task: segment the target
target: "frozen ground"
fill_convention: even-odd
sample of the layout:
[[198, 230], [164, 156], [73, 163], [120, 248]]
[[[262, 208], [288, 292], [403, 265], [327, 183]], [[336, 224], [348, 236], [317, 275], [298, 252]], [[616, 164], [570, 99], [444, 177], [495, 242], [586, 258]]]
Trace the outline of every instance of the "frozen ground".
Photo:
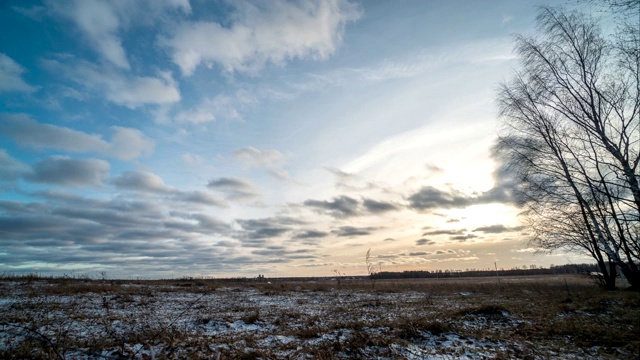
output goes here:
[[300, 282], [288, 281], [223, 283], [210, 280], [147, 282], [118, 282], [65, 279], [13, 279], [0, 282], [0, 358], [119, 359], [124, 358], [147, 359], [174, 358], [251, 359], [255, 358], [284, 359], [374, 358], [379, 359], [457, 359], [518, 358], [543, 359], [634, 358], [638, 356], [639, 294], [620, 291], [606, 293], [578, 278], [530, 277], [498, 280], [493, 279], [429, 280], [382, 282], [334, 280]]

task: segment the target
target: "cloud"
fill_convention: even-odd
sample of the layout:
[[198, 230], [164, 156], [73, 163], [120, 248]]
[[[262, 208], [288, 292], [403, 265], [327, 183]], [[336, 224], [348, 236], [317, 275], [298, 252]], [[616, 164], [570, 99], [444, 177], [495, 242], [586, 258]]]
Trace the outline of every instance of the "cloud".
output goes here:
[[29, 172], [29, 167], [25, 164], [24, 164], [13, 158], [5, 151], [7, 150], [0, 149], [0, 180], [7, 181], [15, 181], [24, 175]]
[[471, 205], [473, 202], [473, 198], [467, 196], [459, 192], [455, 191], [446, 192], [430, 186], [425, 186], [408, 198], [411, 207], [418, 210], [427, 210], [441, 208], [452, 208], [465, 207]]
[[316, 255], [310, 254], [310, 250], [306, 249], [297, 249], [293, 250], [289, 249], [279, 246], [269, 246], [265, 249], [253, 250], [251, 253], [254, 255], [263, 256], [271, 259], [266, 261], [271, 263], [276, 262], [285, 262], [292, 259], [312, 259], [317, 257]]
[[303, 205], [317, 209], [322, 213], [326, 213], [337, 218], [344, 217], [358, 216], [368, 214], [377, 214], [395, 210], [397, 210], [397, 206], [388, 202], [374, 200], [365, 198], [361, 201], [345, 195], [342, 195], [334, 198], [328, 201], [326, 200], [323, 201], [310, 199], [303, 202]]
[[61, 1], [48, 1], [47, 5], [53, 14], [70, 21], [79, 29], [89, 46], [108, 62], [116, 67], [127, 70], [131, 68], [120, 37], [122, 31], [133, 25], [151, 25], [164, 11], [169, 10], [179, 9], [188, 14], [191, 10], [188, 0], [146, 1], [109, 1], [89, 0]]
[[445, 170], [440, 167], [436, 165], [432, 164], [425, 164], [426, 171], [427, 169], [430, 174], [436, 174], [441, 173]]
[[173, 198], [178, 201], [197, 204], [207, 205], [221, 207], [225, 208], [229, 206], [227, 202], [212, 195], [208, 193], [201, 191], [195, 191], [182, 192], [182, 191], [176, 193]]
[[136, 129], [115, 126], [111, 128], [113, 134], [108, 149], [107, 154], [111, 155], [119, 159], [125, 160], [129, 160], [143, 156], [149, 156], [153, 151], [155, 146], [154, 142], [140, 131]]
[[501, 224], [496, 224], [494, 225], [479, 227], [472, 230], [475, 232], [479, 232], [495, 234], [499, 233], [520, 231], [524, 228], [519, 226], [517, 227], [507, 227]]
[[427, 256], [433, 254], [430, 252], [426, 252], [423, 251], [419, 252], [411, 252], [407, 255], [412, 256]]
[[214, 121], [220, 118], [227, 120], [242, 120], [242, 117], [236, 108], [243, 106], [243, 104], [236, 99], [226, 95], [218, 95], [212, 98], [205, 98], [196, 106], [191, 109], [178, 112], [176, 116], [176, 120], [183, 123], [188, 123], [197, 124]]
[[195, 214], [190, 214], [189, 217], [190, 218], [197, 220], [199, 229], [198, 231], [203, 233], [207, 231], [211, 234], [223, 234], [227, 232], [231, 228], [228, 224], [217, 218], [207, 214], [203, 214], [197, 213]]
[[[335, 68], [325, 71], [311, 73], [290, 82], [289, 87], [292, 93], [296, 94], [333, 88], [340, 88], [353, 83], [373, 84], [391, 80], [416, 78], [426, 74], [435, 73], [454, 63], [460, 64], [465, 63], [477, 63], [489, 61], [501, 61], [510, 60], [514, 58], [509, 47], [501, 40], [489, 40], [485, 41], [478, 41], [471, 45], [467, 43], [457, 46], [447, 45], [447, 51], [435, 56], [433, 50], [422, 50], [408, 54], [404, 52], [400, 57], [392, 58], [386, 57], [382, 60], [364, 66]], [[398, 149], [397, 145], [388, 142], [383, 147], [389, 144], [391, 148]], [[376, 157], [385, 155], [381, 153], [376, 154], [370, 153]], [[488, 54], [480, 58], [477, 54]], [[373, 150], [384, 150], [379, 147]]]
[[5, 92], [20, 92], [31, 93], [37, 90], [36, 88], [28, 84], [22, 79], [22, 75], [25, 71], [24, 68], [12, 59], [3, 53], [0, 53], [0, 93]]
[[331, 231], [331, 233], [339, 237], [351, 237], [369, 235], [374, 231], [380, 229], [376, 227], [359, 227], [347, 226], [343, 226], [338, 228]]
[[423, 236], [432, 235], [455, 235], [464, 233], [467, 230], [463, 229], [455, 229], [453, 230], [438, 230], [428, 231], [424, 233], [423, 232]]
[[260, 195], [256, 187], [249, 181], [242, 179], [230, 177], [221, 177], [221, 178], [210, 180], [206, 187], [225, 193], [227, 198], [231, 200], [236, 199], [249, 199], [259, 197]]
[[[199, 213], [170, 211], [168, 216], [161, 214], [152, 214], [165, 210], [160, 206], [146, 211], [141, 211], [144, 216], [155, 216], [161, 220], [162, 224], [154, 224], [150, 220], [148, 225], [142, 227], [147, 230], [141, 230], [143, 237], [149, 236], [148, 240], [152, 240], [154, 236], [158, 233], [166, 232], [165, 239], [169, 240], [178, 236], [184, 239], [191, 239], [202, 236], [209, 237], [212, 235], [225, 235], [231, 233], [231, 227], [230, 225], [211, 215]], [[132, 230], [127, 234], [123, 234], [120, 236], [131, 236], [131, 232], [136, 230]], [[150, 227], [157, 226], [157, 230]], [[142, 203], [142, 205], [148, 205], [148, 203]]]
[[22, 15], [35, 21], [40, 21], [46, 16], [47, 12], [46, 7], [34, 5], [34, 6], [23, 7], [17, 6], [12, 6], [11, 9], [16, 12]]
[[336, 217], [353, 216], [358, 214], [359, 210], [359, 201], [350, 197], [346, 196], [339, 196], [330, 201], [307, 200], [302, 203], [306, 206], [313, 207], [327, 212]]
[[108, 175], [110, 170], [109, 164], [105, 161], [97, 159], [88, 159], [76, 160], [58, 156], [52, 156], [33, 165], [33, 171], [25, 176], [25, 179], [33, 182], [59, 185], [80, 187], [91, 186], [101, 186]]
[[184, 153], [181, 157], [184, 162], [188, 164], [194, 164], [199, 165], [203, 163], [205, 159], [201, 156], [189, 153]]
[[146, 192], [169, 193], [173, 192], [175, 190], [164, 184], [164, 181], [157, 175], [153, 173], [144, 171], [127, 171], [112, 179], [111, 183], [120, 189], [138, 191]]
[[247, 147], [234, 151], [233, 155], [237, 159], [245, 166], [250, 167], [261, 167], [267, 169], [270, 174], [280, 180], [290, 180], [291, 178], [289, 174], [284, 170], [282, 168], [285, 162], [285, 158], [283, 154], [276, 150], [261, 150], [251, 147]]
[[424, 238], [422, 238], [416, 241], [416, 245], [420, 246], [429, 245], [433, 245], [436, 243], [435, 241]]
[[54, 125], [40, 123], [24, 114], [6, 114], [0, 114], [0, 135], [6, 136], [23, 146], [28, 146], [36, 148], [65, 150], [71, 152], [91, 152], [111, 156], [123, 160], [130, 160], [142, 156], [151, 154], [154, 148], [154, 142], [138, 130], [124, 127], [111, 127], [112, 135], [109, 142], [102, 139], [100, 135], [92, 134]]
[[471, 239], [478, 238], [478, 236], [473, 234], [467, 234], [465, 235], [458, 235], [449, 237], [450, 240], [464, 242]]
[[119, 19], [113, 8], [106, 2], [91, 0], [80, 0], [73, 3], [74, 7], [61, 14], [67, 14], [82, 31], [96, 51], [113, 64], [122, 68], [129, 69], [130, 67], [120, 40], [117, 35], [120, 25]]
[[340, 183], [345, 183], [350, 181], [359, 179], [358, 175], [351, 173], [346, 172], [340, 169], [332, 167], [325, 167], [325, 170], [329, 171], [331, 173], [337, 178], [337, 182]]
[[330, 234], [329, 233], [321, 231], [315, 230], [306, 230], [296, 234], [293, 238], [296, 239], [303, 239], [322, 238], [326, 237]]
[[123, 277], [147, 272], [156, 273], [166, 270], [168, 275], [174, 271], [189, 274], [205, 271], [242, 271], [251, 260], [240, 255], [235, 247], [229, 246], [230, 242], [212, 241], [212, 239], [223, 239], [232, 233], [230, 225], [213, 216], [197, 212], [181, 212], [171, 211], [171, 205], [151, 199], [142, 201], [133, 197], [119, 197], [109, 200], [90, 199], [77, 196], [62, 196], [54, 194], [42, 202], [28, 203], [0, 200], [0, 228], [3, 234], [0, 251], [9, 255], [3, 259], [6, 267], [33, 265], [34, 262], [66, 270], [71, 263], [75, 265], [91, 263], [91, 267], [116, 271]]
[[291, 219], [274, 217], [276, 218], [251, 219], [247, 220], [235, 220], [242, 228], [245, 231], [241, 233], [240, 237], [246, 239], [254, 240], [258, 239], [262, 240], [266, 239], [275, 238], [285, 234], [291, 230], [290, 225], [292, 224]]
[[182, 23], [168, 36], [161, 39], [160, 44], [169, 51], [173, 62], [180, 67], [184, 75], [191, 75], [200, 64], [210, 67], [216, 64], [226, 71], [252, 72], [261, 69], [266, 63], [281, 64], [289, 60], [309, 58], [316, 59], [324, 59], [333, 54], [340, 43], [346, 23], [357, 19], [361, 16], [357, 6], [344, 0], [334, 0], [317, 2], [308, 0], [293, 2], [282, 0], [276, 0], [265, 3], [257, 3], [246, 1], [236, 1], [229, 4], [234, 7], [234, 13], [229, 17], [234, 20], [229, 24], [202, 21]]
[[97, 74], [90, 75], [88, 79], [98, 86], [102, 87], [108, 99], [117, 104], [132, 108], [136, 108], [145, 104], [162, 104], [178, 102], [181, 98], [177, 86], [170, 73], [161, 73], [159, 78], [153, 77], [138, 77], [138, 76], [126, 78], [122, 77], [103, 77]]
[[539, 248], [534, 248], [528, 247], [530, 248], [516, 249], [512, 249], [511, 252], [520, 253], [547, 253], [548, 251], [547, 249]]
[[482, 194], [478, 199], [478, 203], [515, 203], [513, 193], [513, 188], [514, 184], [510, 180], [502, 179], [498, 184], [488, 191]]
[[438, 250], [434, 253], [437, 255], [449, 254], [453, 254], [457, 255], [456, 251], [449, 249], [445, 250]]
[[371, 190], [380, 190], [386, 193], [391, 193], [390, 189], [385, 188], [356, 173], [350, 173], [334, 167], [325, 167], [323, 168], [335, 176], [336, 180], [335, 186], [350, 193]]
[[147, 104], [170, 104], [178, 102], [181, 98], [178, 87], [170, 72], [159, 72], [157, 77], [126, 75], [109, 69], [105, 69], [83, 61], [77, 61], [72, 58], [63, 62], [50, 59], [42, 61], [44, 66], [54, 73], [59, 74], [92, 91], [103, 93], [107, 100], [119, 105], [134, 109]]
[[447, 191], [441, 190], [431, 186], [424, 186], [418, 191], [408, 197], [410, 207], [419, 211], [423, 211], [437, 209], [462, 208], [473, 205], [495, 203], [506, 203], [511, 202], [510, 185], [506, 183], [500, 183], [486, 192], [480, 194], [468, 195], [453, 189]]
[[1, 114], [2, 123], [0, 125], [0, 134], [11, 138], [21, 145], [41, 148], [60, 149], [75, 152], [105, 152], [109, 146], [99, 135], [93, 135], [67, 128], [46, 124], [42, 124], [23, 114]]
[[397, 210], [397, 208], [394, 204], [387, 202], [378, 201], [370, 199], [366, 199], [364, 200], [363, 201], [363, 205], [369, 212], [374, 213], [382, 213], [394, 210]]
[[182, 191], [166, 185], [161, 177], [151, 172], [147, 171], [136, 170], [134, 171], [126, 171], [120, 175], [111, 179], [110, 183], [120, 190], [132, 191], [137, 192], [151, 194], [165, 195], [167, 199], [179, 202], [211, 206], [224, 207], [228, 207], [228, 203], [206, 192], [197, 190], [193, 191]]
[[283, 154], [276, 150], [261, 150], [251, 147], [241, 148], [233, 152], [235, 158], [242, 162], [245, 166], [254, 167], [263, 167], [270, 168], [279, 167], [283, 164], [284, 158]]
[[493, 175], [495, 186], [484, 195], [496, 202], [510, 203], [515, 205], [519, 205], [515, 195], [516, 184], [517, 180], [514, 179], [514, 173], [505, 162], [505, 158], [500, 154], [500, 150], [496, 144], [494, 144], [491, 150], [491, 157], [497, 165], [495, 170], [492, 175]]

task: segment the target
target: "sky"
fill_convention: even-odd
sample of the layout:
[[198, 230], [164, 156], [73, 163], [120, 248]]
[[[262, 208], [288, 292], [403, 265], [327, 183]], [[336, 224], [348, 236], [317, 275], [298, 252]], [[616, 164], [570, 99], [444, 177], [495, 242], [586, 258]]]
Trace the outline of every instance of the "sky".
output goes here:
[[366, 275], [365, 255], [381, 271], [506, 268], [584, 262], [590, 259], [566, 253], [540, 254], [526, 242], [527, 234], [510, 195], [509, 181], [499, 174], [490, 153], [500, 125], [495, 100], [498, 84], [511, 78], [519, 63], [513, 51], [514, 34], [534, 34], [537, 1], [486, 0], [310, 1], [120, 0], [32, 1], [11, 0], [0, 3], [0, 272], [86, 275], [105, 274], [113, 278], [205, 276], [217, 277]]

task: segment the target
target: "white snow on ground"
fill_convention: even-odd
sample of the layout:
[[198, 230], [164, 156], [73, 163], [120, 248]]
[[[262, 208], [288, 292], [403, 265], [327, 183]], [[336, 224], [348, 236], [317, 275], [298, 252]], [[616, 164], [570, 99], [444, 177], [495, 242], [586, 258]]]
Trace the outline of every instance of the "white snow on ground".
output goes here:
[[[69, 359], [116, 358], [121, 357], [151, 359], [161, 354], [184, 358], [197, 354], [204, 358], [215, 358], [218, 353], [245, 353], [268, 358], [313, 358], [324, 350], [337, 358], [420, 359], [477, 359], [518, 357], [537, 345], [514, 341], [495, 340], [493, 334], [514, 329], [527, 321], [505, 311], [497, 310], [484, 313], [464, 313], [444, 318], [443, 311], [466, 308], [487, 298], [486, 294], [468, 292], [454, 293], [449, 296], [438, 296], [421, 291], [383, 292], [329, 288], [319, 291], [304, 289], [255, 288], [251, 287], [185, 288], [175, 286], [121, 285], [121, 291], [87, 292], [66, 295], [54, 295], [44, 290], [50, 284], [5, 283], [0, 298], [0, 312], [3, 322], [0, 326], [0, 350], [6, 352], [16, 348], [30, 337], [42, 337], [64, 352], [64, 357]], [[583, 352], [542, 349], [533, 358], [581, 358], [589, 355]], [[413, 328], [413, 320], [421, 324], [427, 320], [445, 322], [441, 330]], [[89, 349], [103, 343], [105, 347], [98, 351]], [[460, 335], [460, 331], [478, 336]]]

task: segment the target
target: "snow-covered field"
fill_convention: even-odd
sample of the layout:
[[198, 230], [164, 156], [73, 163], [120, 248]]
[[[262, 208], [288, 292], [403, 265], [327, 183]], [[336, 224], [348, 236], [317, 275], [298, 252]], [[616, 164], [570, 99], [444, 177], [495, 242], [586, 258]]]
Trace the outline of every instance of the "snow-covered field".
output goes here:
[[304, 359], [358, 358], [393, 359], [451, 359], [522, 358], [536, 359], [635, 358], [639, 356], [640, 294], [628, 292], [603, 292], [581, 277], [546, 277], [475, 279], [372, 281], [367, 280], [270, 281], [221, 282], [212, 280], [126, 282], [68, 279], [5, 279], [0, 282], [0, 358], [116, 359], [127, 358], [144, 359], [185, 358], [222, 359]]

